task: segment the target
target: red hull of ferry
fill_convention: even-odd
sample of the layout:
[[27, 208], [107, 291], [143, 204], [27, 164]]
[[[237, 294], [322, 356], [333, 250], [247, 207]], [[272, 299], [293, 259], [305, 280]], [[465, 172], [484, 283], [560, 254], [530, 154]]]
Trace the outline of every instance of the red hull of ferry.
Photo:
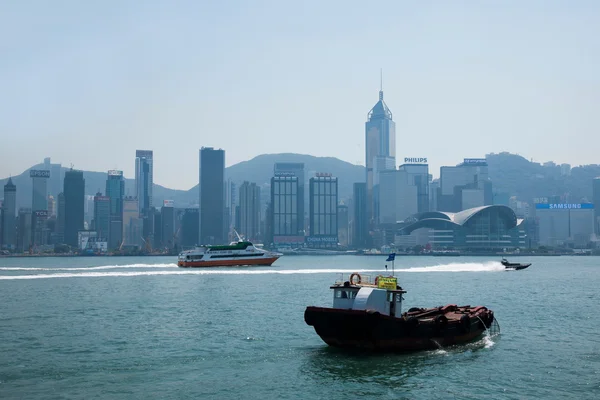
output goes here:
[[190, 261], [178, 260], [178, 267], [216, 267], [239, 266], [249, 266], [253, 265], [260, 266], [270, 266], [280, 257], [272, 257], [268, 258], [258, 259], [234, 260], [226, 260], [204, 261]]

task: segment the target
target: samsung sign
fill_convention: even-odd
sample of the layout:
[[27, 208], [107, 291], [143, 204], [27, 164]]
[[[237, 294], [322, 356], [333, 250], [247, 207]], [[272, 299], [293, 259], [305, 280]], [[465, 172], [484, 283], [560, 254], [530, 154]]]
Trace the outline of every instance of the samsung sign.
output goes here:
[[560, 203], [558, 204], [536, 204], [536, 209], [550, 209], [554, 210], [563, 209], [594, 209], [594, 205], [591, 203], [576, 204], [564, 203]]
[[30, 177], [34, 178], [35, 177], [46, 178], [50, 178], [50, 171], [48, 170], [30, 170]]
[[427, 163], [427, 158], [404, 158], [404, 163]]

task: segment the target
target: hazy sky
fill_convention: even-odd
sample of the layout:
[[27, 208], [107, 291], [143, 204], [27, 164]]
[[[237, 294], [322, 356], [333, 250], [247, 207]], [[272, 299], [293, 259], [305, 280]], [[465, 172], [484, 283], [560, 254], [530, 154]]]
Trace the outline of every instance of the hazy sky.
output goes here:
[[428, 157], [433, 175], [438, 175], [440, 165], [455, 165], [465, 158], [483, 157], [486, 153], [508, 151], [539, 161], [569, 162], [573, 165], [600, 163], [600, 1], [369, 1], [122, 1], [0, 1], [0, 177], [20, 173], [49, 155], [56, 162], [87, 170], [123, 169], [127, 177], [133, 177], [135, 149], [154, 149], [154, 183], [185, 190], [198, 183], [198, 150], [202, 145], [225, 148], [227, 166], [263, 153], [292, 152], [334, 157], [364, 165], [364, 125], [368, 111], [377, 102], [380, 67], [384, 72], [384, 94], [396, 122], [397, 157]]

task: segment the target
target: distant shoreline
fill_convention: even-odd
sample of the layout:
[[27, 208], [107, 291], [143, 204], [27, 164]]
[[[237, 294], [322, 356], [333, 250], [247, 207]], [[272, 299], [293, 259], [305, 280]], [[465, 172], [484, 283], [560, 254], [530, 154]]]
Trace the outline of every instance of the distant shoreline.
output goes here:
[[[409, 256], [420, 257], [444, 257], [448, 258], [473, 257], [502, 257], [506, 258], [523, 257], [547, 257], [570, 256], [578, 257], [587, 256], [599, 256], [592, 254], [552, 253], [533, 253], [511, 254], [499, 253], [453, 254], [446, 255], [442, 254], [404, 254], [396, 253], [396, 257], [405, 257]], [[11, 254], [9, 255], [0, 255], [0, 259], [5, 258], [44, 258], [48, 257], [57, 258], [86, 258], [109, 257], [164, 257], [177, 258], [177, 255], [154, 254], [134, 255], [111, 254], [93, 255], [65, 254]], [[336, 256], [350, 256], [387, 257], [389, 254], [348, 254], [340, 253], [338, 254], [284, 254], [284, 257], [289, 256], [305, 256], [312, 257], [319, 256], [323, 257]]]

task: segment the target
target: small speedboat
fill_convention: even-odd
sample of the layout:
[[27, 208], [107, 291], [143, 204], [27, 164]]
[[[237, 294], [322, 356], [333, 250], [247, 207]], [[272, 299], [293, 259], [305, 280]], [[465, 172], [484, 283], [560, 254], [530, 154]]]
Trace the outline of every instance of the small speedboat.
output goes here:
[[530, 263], [526, 264], [516, 263], [511, 263], [507, 260], [503, 258], [501, 261], [501, 264], [506, 267], [504, 268], [507, 270], [519, 270], [524, 269], [530, 266], [532, 264]]

